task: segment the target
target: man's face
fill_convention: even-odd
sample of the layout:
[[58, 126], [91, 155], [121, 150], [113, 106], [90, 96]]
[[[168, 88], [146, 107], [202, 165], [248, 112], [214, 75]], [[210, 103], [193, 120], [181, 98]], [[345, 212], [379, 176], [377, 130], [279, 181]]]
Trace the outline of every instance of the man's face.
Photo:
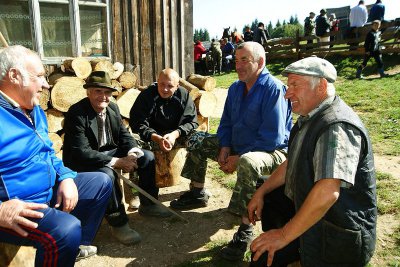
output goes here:
[[108, 106], [110, 101], [110, 97], [112, 96], [112, 90], [107, 88], [95, 87], [96, 88], [91, 88], [87, 89], [87, 94], [91, 104], [94, 110], [98, 113], [102, 112]]
[[161, 98], [166, 99], [171, 97], [178, 88], [179, 82], [179, 80], [175, 79], [172, 77], [167, 75], [161, 74], [160, 74], [157, 85], [158, 91], [159, 94]]
[[238, 75], [238, 79], [243, 82], [247, 83], [256, 79], [257, 79], [257, 72], [259, 68], [259, 63], [255, 61], [248, 47], [244, 47], [242, 48], [237, 50], [235, 59], [236, 65], [236, 70]]
[[292, 111], [297, 114], [305, 116], [315, 108], [319, 105], [322, 100], [321, 92], [319, 84], [315, 88], [311, 88], [311, 84], [307, 77], [302, 75], [292, 74], [288, 74], [288, 88], [284, 98], [289, 99], [292, 105]]
[[21, 108], [26, 109], [33, 109], [34, 106], [39, 105], [40, 101], [40, 95], [44, 87], [45, 88], [49, 89], [49, 85], [46, 79], [45, 74], [45, 70], [41, 61], [36, 55], [30, 55], [26, 57], [25, 70], [20, 70], [21, 87], [18, 91], [17, 96], [15, 100], [20, 104]]

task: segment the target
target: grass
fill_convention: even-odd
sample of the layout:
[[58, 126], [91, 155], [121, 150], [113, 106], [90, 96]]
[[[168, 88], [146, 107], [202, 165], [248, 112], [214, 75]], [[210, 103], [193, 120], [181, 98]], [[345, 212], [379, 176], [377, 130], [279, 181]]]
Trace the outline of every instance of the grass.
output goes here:
[[[356, 111], [363, 121], [369, 131], [375, 154], [400, 156], [400, 94], [399, 85], [400, 75], [398, 74], [387, 78], [362, 80], [354, 79], [356, 67], [362, 62], [362, 57], [349, 57], [345, 58], [328, 58], [337, 68], [339, 78], [335, 84], [339, 96]], [[385, 241], [377, 239], [377, 247], [374, 257], [375, 262], [379, 262], [374, 265], [370, 263], [369, 266], [385, 266], [400, 267], [400, 217], [400, 182], [390, 175], [378, 172], [377, 177], [378, 216], [391, 216], [394, 221], [394, 228], [390, 236], [385, 236]], [[214, 266], [223, 267], [233, 265], [218, 257], [218, 251], [231, 239], [227, 236], [226, 240], [211, 241], [204, 246], [207, 250], [194, 260], [178, 265], [178, 267], [195, 266]], [[235, 183], [235, 175], [226, 175], [218, 169], [218, 164], [214, 162], [209, 162], [208, 175], [227, 188], [232, 189]], [[281, 71], [294, 60], [282, 60], [278, 62], [269, 62], [267, 66], [270, 72], [286, 83], [286, 78], [280, 75]], [[217, 87], [227, 88], [238, 78], [235, 72], [214, 76], [217, 81]], [[400, 60], [400, 56], [387, 56], [383, 58], [388, 70], [395, 68]], [[364, 71], [364, 75], [372, 75], [377, 71], [372, 58]], [[220, 119], [210, 118], [210, 133], [216, 133]], [[244, 262], [250, 262], [250, 252], [245, 255]]]

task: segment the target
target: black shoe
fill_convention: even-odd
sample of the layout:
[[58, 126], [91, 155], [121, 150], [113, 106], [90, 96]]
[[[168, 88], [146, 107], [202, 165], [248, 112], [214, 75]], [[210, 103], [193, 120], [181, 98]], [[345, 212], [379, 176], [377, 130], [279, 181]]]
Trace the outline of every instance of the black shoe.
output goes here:
[[234, 235], [232, 240], [229, 242], [227, 246], [223, 247], [220, 252], [221, 257], [227, 260], [232, 261], [237, 261], [242, 260], [247, 249], [247, 247], [252, 240], [253, 238], [253, 228], [246, 225], [245, 227], [248, 227], [247, 231], [243, 229], [242, 224]]
[[172, 208], [181, 210], [197, 208], [201, 207], [205, 207], [207, 206], [210, 195], [203, 189], [194, 188], [180, 196], [180, 198], [175, 200], [171, 201], [170, 205]]

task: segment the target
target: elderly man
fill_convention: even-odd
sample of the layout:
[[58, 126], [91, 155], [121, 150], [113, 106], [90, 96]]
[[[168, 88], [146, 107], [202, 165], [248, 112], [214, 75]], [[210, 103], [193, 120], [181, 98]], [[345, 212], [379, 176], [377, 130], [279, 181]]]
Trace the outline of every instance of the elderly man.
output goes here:
[[[112, 235], [121, 243], [128, 245], [141, 241], [140, 235], [129, 227], [128, 220], [122, 198], [122, 194], [118, 182], [118, 176], [114, 169], [120, 169], [127, 173], [137, 169], [139, 177], [139, 186], [154, 197], [158, 197], [158, 189], [155, 184], [155, 165], [153, 152], [139, 149], [136, 142], [122, 123], [122, 119], [117, 105], [109, 101], [112, 93], [116, 89], [112, 87], [109, 75], [103, 71], [96, 71], [89, 76], [84, 86], [87, 90], [88, 97], [71, 106], [66, 115], [64, 125], [65, 134], [64, 141], [63, 158], [65, 165], [79, 172], [84, 171], [99, 171], [107, 174], [112, 180], [114, 185], [112, 195], [106, 211], [106, 219], [110, 225]], [[173, 215], [154, 204], [143, 195], [139, 195], [140, 201], [139, 214], [144, 215], [165, 217]]]
[[377, 216], [375, 172], [371, 143], [364, 125], [354, 111], [337, 96], [333, 84], [337, 77], [335, 67], [326, 60], [315, 57], [309, 57], [289, 65], [282, 73], [288, 76], [288, 89], [285, 97], [291, 101], [293, 112], [300, 115], [290, 134], [288, 157], [255, 193], [248, 206], [249, 218], [253, 223], [261, 218], [264, 232], [252, 242], [251, 247], [253, 254], [251, 266], [283, 266], [301, 258], [301, 266], [366, 266], [373, 254], [375, 245]]
[[238, 74], [239, 80], [232, 84], [229, 90], [217, 135], [208, 135], [202, 134], [190, 149], [181, 176], [191, 179], [190, 191], [185, 193], [178, 199], [171, 202], [172, 207], [178, 209], [186, 209], [207, 206], [209, 195], [204, 188], [206, 170], [208, 158], [218, 161], [221, 170], [228, 174], [237, 171], [237, 182], [227, 211], [242, 217], [241, 224], [232, 241], [221, 252], [223, 257], [229, 260], [237, 260], [242, 259], [248, 244], [252, 238], [253, 229], [247, 216], [247, 204], [256, 189], [256, 184], [261, 175], [268, 175], [280, 164], [286, 159], [286, 151], [289, 134], [292, 125], [290, 104], [283, 98], [287, 88], [277, 79], [270, 74], [265, 66], [265, 52], [261, 44], [254, 42], [246, 42], [239, 45], [236, 52], [236, 70]]
[[93, 255], [97, 252], [96, 247], [90, 245], [94, 238], [102, 219], [111, 191], [112, 184], [106, 175], [97, 172], [77, 174], [63, 165], [61, 160], [56, 157], [49, 138], [45, 114], [39, 105], [39, 98], [43, 88], [49, 88], [45, 75], [45, 71], [38, 54], [22, 46], [11, 46], [0, 52], [0, 182], [0, 242], [36, 247], [35, 266], [73, 266], [78, 254], [78, 259]]
[[185, 147], [186, 138], [198, 127], [196, 109], [192, 99], [187, 90], [179, 86], [179, 74], [173, 69], [167, 68], [160, 72], [157, 83], [152, 84], [145, 90], [140, 93], [130, 111], [130, 124], [132, 131], [139, 134], [142, 141], [147, 142], [150, 148], [155, 149], [160, 149], [166, 152], [170, 151], [174, 147]]

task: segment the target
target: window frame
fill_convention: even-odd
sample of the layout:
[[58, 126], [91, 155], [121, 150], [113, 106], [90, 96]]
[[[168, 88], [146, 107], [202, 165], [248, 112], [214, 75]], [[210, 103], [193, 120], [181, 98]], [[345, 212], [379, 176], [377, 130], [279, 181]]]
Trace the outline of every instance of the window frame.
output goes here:
[[89, 58], [102, 58], [111, 59], [111, 31], [110, 0], [105, 0], [105, 3], [101, 3], [89, 1], [69, 0], [29, 0], [29, 10], [32, 20], [31, 27], [33, 46], [40, 56], [44, 64], [61, 64], [65, 58], [69, 58], [68, 56], [60, 57], [44, 57], [43, 40], [40, 13], [40, 2], [44, 3], [65, 4], [69, 4], [70, 23], [71, 33], [72, 51], [73, 57], [82, 57], [81, 40], [81, 31], [79, 6], [93, 6], [106, 8], [107, 43], [107, 56], [86, 57]]

